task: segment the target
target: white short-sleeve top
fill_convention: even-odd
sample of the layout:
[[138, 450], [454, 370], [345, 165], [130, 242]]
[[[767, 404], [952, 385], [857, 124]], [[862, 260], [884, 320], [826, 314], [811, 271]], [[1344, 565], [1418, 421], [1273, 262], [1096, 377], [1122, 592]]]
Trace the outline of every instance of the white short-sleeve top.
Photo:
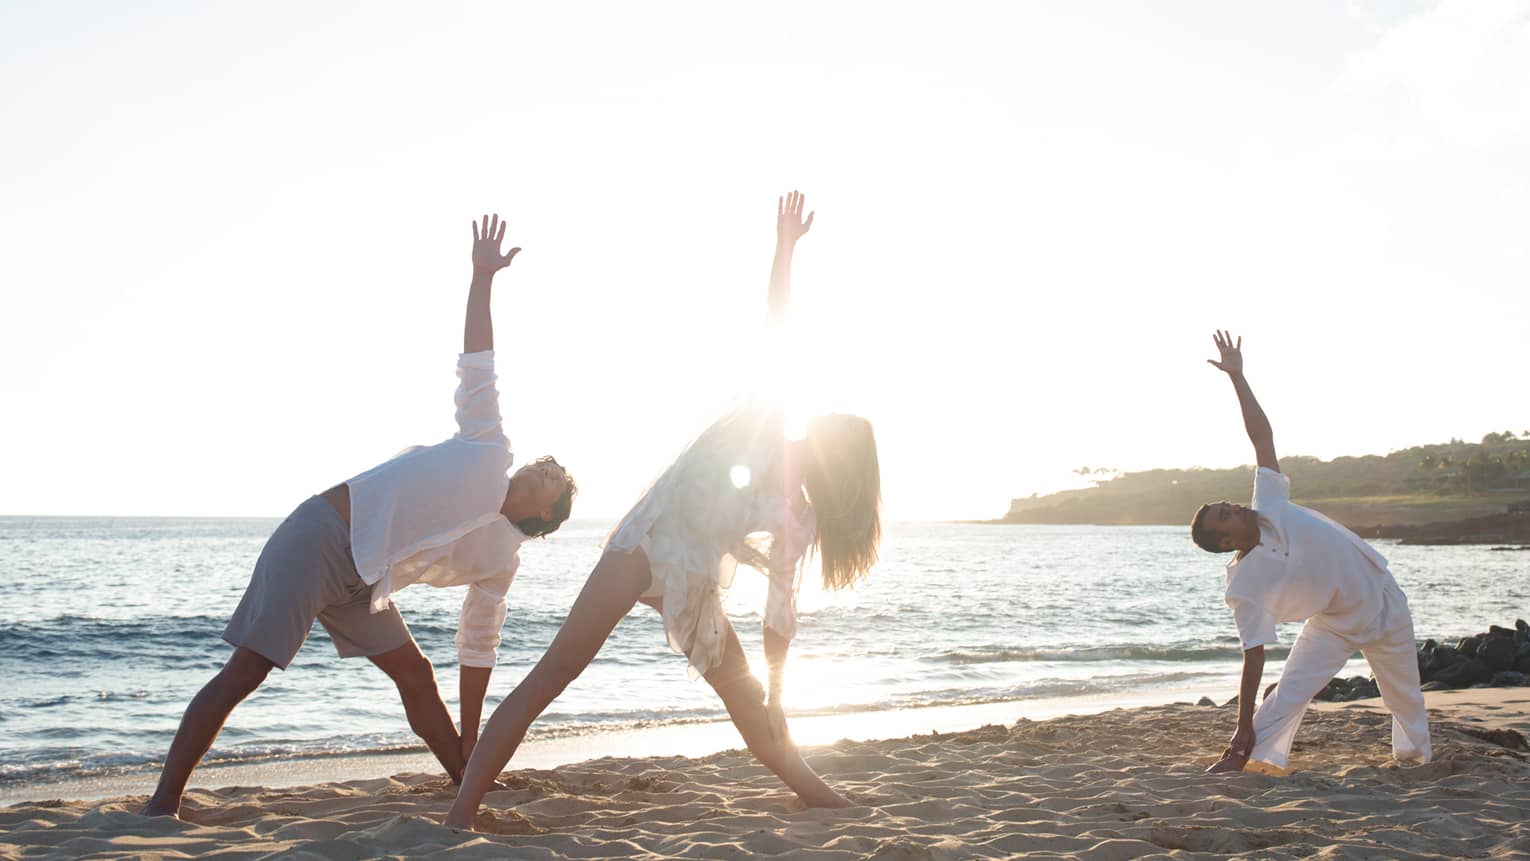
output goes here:
[[1311, 619], [1340, 635], [1362, 640], [1379, 623], [1384, 609], [1383, 594], [1389, 575], [1386, 559], [1356, 534], [1320, 513], [1290, 502], [1290, 478], [1279, 472], [1262, 466], [1257, 470], [1252, 505], [1259, 518], [1260, 544], [1226, 566], [1226, 602], [1232, 610], [1244, 650], [1276, 642], [1276, 624]]

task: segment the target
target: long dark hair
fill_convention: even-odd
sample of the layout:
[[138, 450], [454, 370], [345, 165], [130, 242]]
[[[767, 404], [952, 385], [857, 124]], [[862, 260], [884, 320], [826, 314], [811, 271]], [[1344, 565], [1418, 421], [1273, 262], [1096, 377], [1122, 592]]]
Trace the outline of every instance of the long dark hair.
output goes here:
[[877, 560], [880, 537], [880, 473], [876, 442], [870, 421], [858, 416], [835, 414], [809, 420], [807, 435], [808, 462], [804, 472], [804, 483], [817, 519], [816, 546], [821, 559], [823, 584], [826, 589], [838, 590], [852, 586], [866, 576]]

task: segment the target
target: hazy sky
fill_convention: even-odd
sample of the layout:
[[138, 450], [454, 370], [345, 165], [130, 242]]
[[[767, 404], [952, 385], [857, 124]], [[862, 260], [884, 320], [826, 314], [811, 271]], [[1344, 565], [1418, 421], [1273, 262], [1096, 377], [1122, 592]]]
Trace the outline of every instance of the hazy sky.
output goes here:
[[1227, 466], [1251, 460], [1230, 386], [1207, 364], [1215, 326], [1244, 334], [1248, 375], [1270, 414], [1282, 453], [1334, 457], [1530, 426], [1524, 386], [1530, 253], [1530, 1], [1206, 3], [0, 3], [0, 376], [4, 405], [0, 513], [275, 514], [408, 446], [449, 436], [473, 216], [498, 210], [525, 251], [498, 283], [495, 308], [504, 415], [519, 454], [556, 453], [583, 485], [577, 516], [618, 516], [686, 441], [751, 384], [779, 192], [800, 187], [818, 216], [796, 259], [793, 353], [762, 362], [791, 376], [796, 409], [863, 413], [877, 424], [889, 515], [902, 518], [999, 516], [1011, 497], [1070, 486], [1073, 467]]

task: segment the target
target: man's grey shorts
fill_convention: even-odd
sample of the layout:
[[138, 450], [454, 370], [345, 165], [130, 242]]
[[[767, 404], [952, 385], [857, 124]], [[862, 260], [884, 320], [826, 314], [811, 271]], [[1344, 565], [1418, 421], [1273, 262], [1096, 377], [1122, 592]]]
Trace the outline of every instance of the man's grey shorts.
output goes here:
[[231, 644], [251, 649], [284, 670], [302, 646], [316, 618], [324, 625], [341, 657], [375, 656], [411, 642], [411, 634], [392, 601], [382, 613], [370, 613], [371, 587], [360, 580], [351, 551], [348, 526], [327, 500], [315, 495], [297, 507], [269, 538], [258, 559], [248, 586], [222, 637]]

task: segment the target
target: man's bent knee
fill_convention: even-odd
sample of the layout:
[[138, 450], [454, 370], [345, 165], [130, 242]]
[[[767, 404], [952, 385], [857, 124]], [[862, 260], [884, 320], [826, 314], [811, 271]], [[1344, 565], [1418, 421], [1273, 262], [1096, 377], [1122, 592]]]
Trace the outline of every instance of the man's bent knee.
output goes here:
[[421, 652], [412, 640], [399, 647], [376, 655], [369, 656], [369, 660], [389, 677], [394, 682], [401, 692], [406, 694], [421, 691], [433, 691], [436, 686], [434, 667], [428, 658]]
[[244, 647], [239, 647], [215, 678], [215, 682], [226, 695], [241, 700], [260, 686], [266, 678], [274, 665], [270, 660]]
[[411, 692], [436, 691], [437, 685], [433, 664], [423, 654], [417, 653], [417, 658], [405, 661], [390, 675], [400, 689]]

